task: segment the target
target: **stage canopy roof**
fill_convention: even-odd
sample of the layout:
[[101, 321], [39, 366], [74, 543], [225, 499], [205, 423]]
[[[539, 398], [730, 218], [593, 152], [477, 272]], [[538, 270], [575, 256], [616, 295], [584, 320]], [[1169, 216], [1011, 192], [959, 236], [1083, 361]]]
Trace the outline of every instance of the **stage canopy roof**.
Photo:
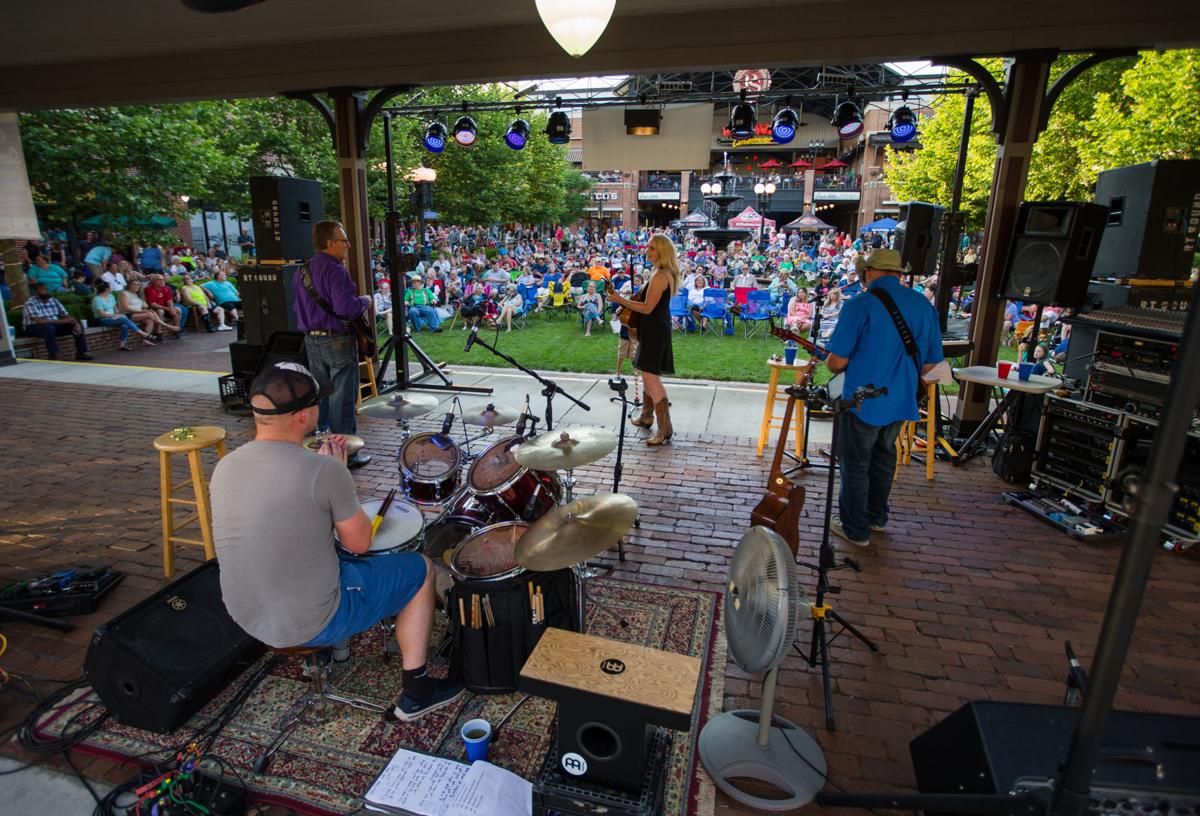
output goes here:
[[[115, 3], [63, 0], [54, 3], [12, 2], [4, 10], [6, 29], [25, 34], [10, 38], [0, 53], [0, 110], [252, 96], [341, 87], [464, 83], [519, 78], [682, 72], [795, 65], [799, 53], [807, 64], [879, 63], [958, 54], [1007, 54], [1026, 49], [1086, 50], [1127, 47], [1179, 47], [1200, 44], [1200, 4], [1166, 0], [1148, 0], [1135, 4], [1114, 0], [1071, 0], [1034, 6], [1024, 0], [961, 3], [957, 0], [917, 0], [911, 3], [771, 0], [622, 0], [604, 35], [588, 54], [578, 60], [569, 56], [550, 38], [530, 0], [461, 0], [455, 3], [400, 3], [390, 0], [269, 0], [231, 14], [201, 14], [189, 10], [178, 0]], [[848, 36], [855, 20], [871, 20], [867, 34]], [[839, 25], [812, 25], [813, 20], [841, 20]]]

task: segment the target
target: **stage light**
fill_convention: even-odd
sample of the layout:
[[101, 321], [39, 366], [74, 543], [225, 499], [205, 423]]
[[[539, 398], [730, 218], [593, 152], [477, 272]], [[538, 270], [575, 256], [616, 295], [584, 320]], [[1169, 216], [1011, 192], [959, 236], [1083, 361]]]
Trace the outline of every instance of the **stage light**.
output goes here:
[[851, 99], [840, 104], [836, 109], [832, 123], [837, 130], [841, 139], [846, 140], [854, 138], [863, 131], [863, 112], [855, 100]]
[[565, 144], [569, 143], [571, 134], [571, 124], [568, 114], [564, 111], [555, 111], [550, 114], [545, 131], [549, 142], [553, 144]]
[[475, 143], [477, 136], [477, 128], [473, 119], [469, 116], [463, 114], [455, 123], [453, 129], [453, 139], [461, 146], [468, 147]]
[[423, 144], [430, 153], [440, 153], [444, 150], [447, 139], [447, 129], [445, 125], [437, 121], [433, 121], [428, 124], [423, 140]]
[[528, 122], [522, 118], [518, 118], [513, 120], [505, 134], [504, 140], [508, 147], [514, 150], [520, 150], [525, 147], [529, 137], [530, 132]]
[[728, 124], [728, 128], [732, 137], [738, 139], [750, 138], [754, 135], [756, 122], [756, 113], [753, 105], [746, 101], [746, 92], [742, 90], [740, 102], [732, 108]]
[[580, 57], [594, 45], [606, 28], [615, 7], [615, 0], [536, 0], [536, 6], [543, 23], [556, 42], [571, 56]]
[[892, 141], [899, 143], [905, 143], [910, 141], [917, 135], [917, 118], [913, 111], [906, 105], [902, 105], [893, 112], [889, 120], [888, 125]]
[[772, 140], [779, 144], [788, 144], [794, 140], [799, 124], [799, 116], [795, 110], [790, 107], [784, 107], [777, 112], [774, 118], [772, 126]]

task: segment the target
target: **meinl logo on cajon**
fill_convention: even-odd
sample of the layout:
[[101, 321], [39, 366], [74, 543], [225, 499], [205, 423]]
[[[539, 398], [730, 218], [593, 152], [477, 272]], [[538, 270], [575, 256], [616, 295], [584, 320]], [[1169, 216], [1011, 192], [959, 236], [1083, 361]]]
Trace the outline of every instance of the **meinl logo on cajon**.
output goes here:
[[600, 665], [601, 672], [611, 675], [618, 675], [624, 672], [626, 667], [623, 661], [615, 658], [610, 658], [602, 661]]

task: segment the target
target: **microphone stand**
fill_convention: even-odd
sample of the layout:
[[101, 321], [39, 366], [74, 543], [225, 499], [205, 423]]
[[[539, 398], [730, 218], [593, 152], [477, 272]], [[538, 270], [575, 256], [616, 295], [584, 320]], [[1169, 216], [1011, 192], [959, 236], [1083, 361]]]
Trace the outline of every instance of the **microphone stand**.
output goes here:
[[547, 432], [553, 431], [553, 399], [556, 394], [560, 394], [584, 410], [591, 411], [590, 406], [575, 398], [562, 389], [558, 384], [523, 365], [512, 357], [500, 351], [493, 345], [477, 336], [477, 324], [472, 331], [473, 336], [468, 342], [468, 350], [471, 345], [478, 344], [487, 349], [496, 356], [533, 378], [544, 386], [541, 393], [546, 397], [546, 410], [545, 415]]
[[[613, 487], [612, 491], [614, 494], [618, 493], [623, 472], [623, 447], [628, 409], [630, 402], [627, 396], [628, 384], [623, 376], [616, 379], [608, 379], [609, 388], [617, 393], [617, 397], [610, 398], [610, 401], [621, 403], [621, 412], [618, 437], [617, 455], [614, 467]], [[624, 535], [617, 541], [619, 562], [624, 563], [626, 559], [624, 551]], [[640, 518], [635, 517], [634, 526], [640, 528]]]

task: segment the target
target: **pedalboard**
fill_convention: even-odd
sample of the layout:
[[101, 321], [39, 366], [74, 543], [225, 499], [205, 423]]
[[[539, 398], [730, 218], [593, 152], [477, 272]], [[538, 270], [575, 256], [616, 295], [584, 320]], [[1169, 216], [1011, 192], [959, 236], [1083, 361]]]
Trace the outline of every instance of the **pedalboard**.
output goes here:
[[87, 567], [47, 574], [31, 580], [11, 583], [0, 589], [0, 606], [19, 611], [45, 616], [64, 616], [89, 614], [94, 611], [98, 602], [125, 577], [125, 573], [104, 567]]

